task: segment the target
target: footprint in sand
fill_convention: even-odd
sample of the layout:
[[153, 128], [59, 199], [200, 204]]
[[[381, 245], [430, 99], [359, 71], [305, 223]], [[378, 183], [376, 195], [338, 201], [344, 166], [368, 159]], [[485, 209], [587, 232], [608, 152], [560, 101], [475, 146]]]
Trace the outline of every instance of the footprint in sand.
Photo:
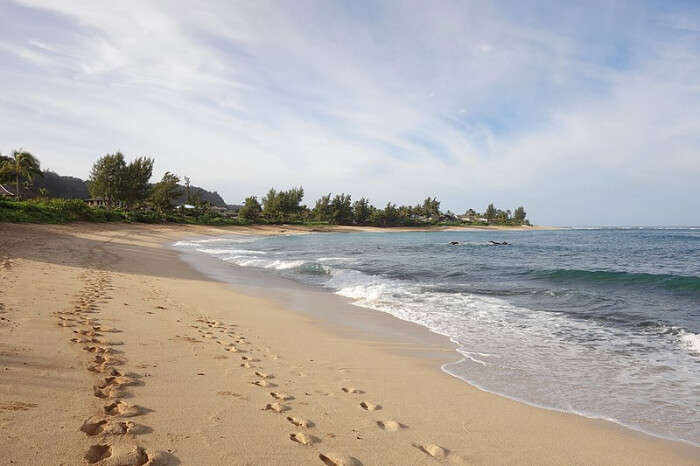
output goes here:
[[93, 464], [105, 459], [112, 457], [112, 450], [111, 446], [107, 445], [99, 445], [92, 445], [84, 456], [84, 458], [88, 463]]
[[118, 329], [114, 328], [108, 328], [97, 325], [93, 325], [92, 329], [99, 332], [112, 333], [121, 333], [122, 331]]
[[249, 368], [253, 367], [247, 362], [244, 362], [240, 364], [240, 367]]
[[411, 445], [426, 454], [436, 459], [441, 460], [447, 460], [452, 463], [462, 464], [464, 462], [461, 457], [452, 453], [451, 451], [445, 448], [432, 443], [426, 443], [420, 444], [414, 443]]
[[118, 398], [124, 396], [124, 387], [129, 386], [139, 385], [140, 382], [130, 377], [122, 376], [107, 376], [104, 380], [93, 387], [95, 396], [99, 398]]
[[296, 432], [289, 435], [289, 439], [302, 445], [311, 445], [321, 441], [316, 437], [306, 434], [302, 432]]
[[329, 466], [362, 466], [362, 463], [358, 459], [351, 456], [340, 455], [332, 453], [323, 454], [319, 454], [319, 459], [325, 464]]
[[305, 428], [310, 428], [314, 426], [314, 423], [311, 421], [303, 418], [288, 416], [286, 419], [295, 426]]
[[263, 372], [259, 371], [255, 371], [255, 375], [263, 379], [269, 379], [274, 378], [274, 376], [270, 374], [267, 374]]
[[277, 402], [273, 403], [268, 403], [263, 410], [268, 410], [273, 411], [277, 413], [281, 413], [289, 410], [290, 408], [287, 406]]
[[105, 414], [112, 416], [132, 417], [140, 414], [144, 410], [138, 406], [129, 404], [125, 402], [121, 401], [117, 401], [110, 404], [104, 406], [104, 410]]
[[260, 380], [257, 380], [253, 382], [250, 382], [254, 385], [261, 387], [275, 387], [276, 385], [264, 379]]
[[111, 368], [112, 366], [124, 364], [125, 361], [119, 358], [115, 358], [110, 356], [106, 354], [97, 354], [93, 363], [92, 363], [86, 368], [93, 372], [103, 373]]
[[102, 336], [97, 332], [93, 330], [74, 330], [73, 333], [74, 333], [85, 336], [93, 337]]
[[105, 419], [95, 420], [91, 418], [85, 421], [81, 427], [80, 430], [90, 436], [93, 436], [101, 434], [112, 435], [123, 435], [129, 433], [135, 433], [136, 429], [136, 425], [130, 421], [118, 421]]
[[250, 356], [241, 356], [241, 359], [245, 361], [252, 362], [259, 362], [259, 360]]
[[238, 348], [232, 345], [230, 346], [225, 347], [225, 350], [231, 352], [242, 352]]
[[96, 345], [92, 344], [94, 345], [87, 345], [82, 348], [84, 351], [92, 353], [101, 354], [115, 354], [116, 352], [117, 351], [112, 348], [107, 346], [100, 345]]
[[386, 431], [393, 432], [397, 431], [404, 428], [407, 428], [407, 426], [396, 421], [392, 420], [380, 420], [375, 423], [382, 429]]
[[368, 411], [374, 411], [382, 409], [382, 406], [371, 402], [364, 401], [360, 403], [360, 407]]
[[274, 398], [278, 400], [286, 401], [295, 399], [294, 398], [294, 397], [288, 394], [281, 392], [270, 392], [270, 395]]
[[81, 344], [90, 343], [102, 343], [101, 341], [96, 338], [78, 337], [74, 337], [69, 340], [73, 343], [83, 343]]
[[121, 398], [126, 395], [124, 388], [120, 386], [108, 386], [101, 388], [96, 385], [93, 388], [93, 393], [97, 398], [106, 399], [112, 399]]
[[104, 466], [142, 466], [146, 464], [166, 464], [164, 453], [158, 452], [150, 457], [142, 447], [134, 446], [130, 447], [126, 446], [115, 446], [103, 444], [98, 444], [90, 447], [84, 457], [88, 464], [92, 464], [99, 463]]
[[353, 394], [363, 394], [366, 393], [362, 390], [352, 387], [342, 387], [341, 390], [346, 393]]

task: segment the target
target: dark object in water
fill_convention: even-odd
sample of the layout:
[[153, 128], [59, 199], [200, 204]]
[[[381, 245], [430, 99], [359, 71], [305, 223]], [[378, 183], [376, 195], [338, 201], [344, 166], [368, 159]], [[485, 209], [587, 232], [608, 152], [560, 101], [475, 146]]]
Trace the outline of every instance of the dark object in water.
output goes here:
[[501, 242], [492, 241], [488, 241], [493, 245], [509, 245], [509, 243], [505, 241]]
[[457, 241], [452, 241], [448, 244], [453, 245], [457, 245], [460, 243]]

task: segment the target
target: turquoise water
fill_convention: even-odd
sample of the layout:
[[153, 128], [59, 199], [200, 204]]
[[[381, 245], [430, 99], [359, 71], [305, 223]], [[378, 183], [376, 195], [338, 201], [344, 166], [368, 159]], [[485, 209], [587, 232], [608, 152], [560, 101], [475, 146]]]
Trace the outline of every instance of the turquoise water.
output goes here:
[[[459, 357], [443, 369], [481, 388], [541, 406], [608, 419], [661, 436], [700, 444], [700, 229], [591, 229], [515, 232], [478, 231], [324, 234], [271, 237], [230, 237], [177, 243], [179, 247], [197, 250], [232, 264], [232, 275], [240, 267], [254, 267], [350, 298], [356, 304], [423, 325], [433, 331], [448, 336], [458, 345]], [[510, 242], [496, 247], [489, 241]]]

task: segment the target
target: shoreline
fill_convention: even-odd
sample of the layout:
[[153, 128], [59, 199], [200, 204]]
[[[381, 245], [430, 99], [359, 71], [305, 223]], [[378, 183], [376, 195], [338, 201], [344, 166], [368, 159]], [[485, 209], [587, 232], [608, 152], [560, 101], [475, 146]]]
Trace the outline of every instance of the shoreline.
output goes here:
[[[608, 422], [533, 407], [478, 389], [443, 371], [428, 354], [445, 356], [445, 341], [423, 344], [369, 337], [366, 331], [350, 328], [336, 332], [342, 326], [293, 309], [307, 306], [303, 299], [285, 306], [258, 297], [242, 295], [196, 271], [165, 245], [187, 236], [232, 234], [231, 228], [80, 224], [60, 226], [1, 225], [4, 269], [2, 294], [4, 324], [0, 326], [0, 366], [10, 367], [0, 392], [0, 407], [17, 407], [0, 409], [1, 455], [25, 465], [43, 458], [60, 458], [73, 465], [98, 439], [79, 432], [78, 426], [103, 403], [91, 393], [96, 374], [82, 369], [92, 358], [67, 341], [83, 324], [73, 323], [67, 329], [56, 325], [55, 310], [67, 308], [83, 285], [102, 294], [89, 315], [118, 329], [120, 369], [135, 371], [143, 383], [127, 388], [131, 395], [124, 400], [147, 408], [133, 420], [148, 425], [152, 431], [132, 436], [99, 436], [100, 445], [108, 445], [113, 458], [136, 445], [165, 464], [322, 464], [319, 455], [336, 458], [351, 456], [366, 464], [431, 464], [436, 457], [445, 462], [562, 464], [575, 462], [632, 464], [697, 463], [700, 449], [683, 443], [663, 440]], [[309, 429], [294, 426], [266, 406], [277, 404], [289, 417], [306, 416], [317, 424]], [[235, 333], [241, 355], [260, 360], [238, 368], [238, 354], [224, 351], [224, 339]], [[266, 390], [249, 384], [260, 379], [295, 398], [274, 402]], [[26, 284], [29, 277], [42, 277], [33, 287], [9, 286], [7, 280]], [[103, 277], [107, 285], [84, 285], [95, 277]], [[41, 425], [62, 425], [60, 431], [36, 428]], [[252, 370], [275, 374], [270, 378], [253, 376]], [[340, 387], [356, 387], [364, 393], [343, 392]], [[10, 364], [19, 353], [27, 364]], [[67, 383], [50, 382], [55, 374]], [[304, 436], [290, 437], [295, 429]], [[27, 447], [26, 441], [45, 448]], [[359, 406], [360, 401], [376, 411]], [[310, 445], [299, 445], [305, 437]], [[386, 313], [382, 318], [397, 320]]]
[[[270, 291], [280, 287], [296, 290], [303, 295], [306, 303], [318, 299], [317, 295], [327, 295], [326, 313], [314, 313], [307, 310], [287, 308], [292, 312], [311, 314], [321, 320], [322, 324], [330, 330], [346, 335], [351, 335], [347, 327], [357, 328], [372, 322], [371, 330], [364, 327], [363, 332], [371, 337], [380, 338], [398, 338], [376, 328], [377, 323], [384, 331], [399, 322], [408, 329], [401, 336], [416, 337], [427, 342], [444, 340], [445, 348], [451, 350], [454, 357], [451, 361], [446, 352], [438, 352], [431, 356], [416, 352], [415, 357], [434, 361], [434, 357], [444, 357], [438, 367], [442, 372], [470, 386], [486, 393], [501, 397], [535, 408], [565, 414], [579, 416], [586, 419], [608, 422], [628, 430], [665, 441], [676, 442], [700, 448], [700, 444], [680, 438], [676, 438], [648, 431], [638, 426], [630, 425], [616, 419], [602, 415], [563, 409], [538, 403], [497, 391], [488, 389], [471, 380], [450, 371], [447, 366], [457, 364], [468, 357], [460, 352], [460, 345], [448, 335], [438, 332], [419, 323], [404, 319], [381, 310], [377, 310], [355, 304], [352, 299], [338, 295], [326, 289], [316, 289], [283, 277], [275, 276], [270, 271], [260, 270], [253, 270], [238, 266], [224, 263], [217, 259], [198, 252], [187, 250], [169, 245], [179, 253], [183, 260], [210, 278], [226, 284], [236, 291], [244, 294], [273, 300], [280, 306], [284, 305], [284, 296]], [[336, 308], [350, 306], [364, 310], [362, 317], [354, 316], [351, 323], [347, 320], [339, 322]], [[272, 287], [268, 284], [263, 287], [249, 285], [241, 285], [237, 280], [246, 275], [251, 275], [273, 283]], [[181, 241], [194, 241], [208, 237], [194, 236], [181, 239]], [[225, 273], [212, 273], [212, 269], [219, 269]], [[204, 262], [208, 262], [208, 266], [200, 266]], [[249, 278], [245, 283], [251, 283]]]

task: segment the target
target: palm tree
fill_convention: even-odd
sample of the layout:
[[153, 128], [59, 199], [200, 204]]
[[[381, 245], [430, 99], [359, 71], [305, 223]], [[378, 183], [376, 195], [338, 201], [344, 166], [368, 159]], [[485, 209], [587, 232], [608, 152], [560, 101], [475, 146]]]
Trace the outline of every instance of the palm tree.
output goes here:
[[24, 179], [31, 182], [35, 175], [43, 176], [38, 159], [28, 152], [19, 149], [14, 151], [10, 157], [2, 157], [0, 169], [0, 174], [7, 176], [13, 175], [16, 186], [16, 198], [21, 199], [20, 186], [20, 179]]

